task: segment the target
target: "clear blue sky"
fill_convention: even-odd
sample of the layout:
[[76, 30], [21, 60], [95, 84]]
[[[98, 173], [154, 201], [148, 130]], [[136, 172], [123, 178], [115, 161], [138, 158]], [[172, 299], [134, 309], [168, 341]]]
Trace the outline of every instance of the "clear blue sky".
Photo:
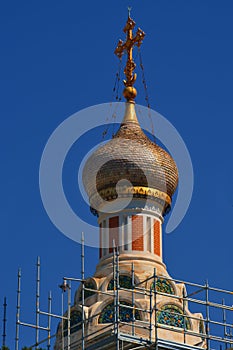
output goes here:
[[[126, 20], [128, 3], [133, 7], [132, 15], [137, 23], [147, 34], [142, 49], [146, 76], [152, 108], [168, 118], [184, 139], [191, 155], [195, 178], [193, 198], [187, 214], [180, 226], [170, 235], [164, 235], [164, 260], [171, 275], [175, 278], [204, 282], [208, 277], [210, 284], [233, 290], [232, 265], [233, 167], [232, 163], [233, 71], [233, 0], [196, 0], [92, 1], [27, 1], [17, 1], [7, 0], [0, 3], [1, 83], [0, 87], [1, 143], [1, 205], [0, 304], [6, 294], [8, 301], [7, 343], [12, 349], [14, 344], [17, 268], [22, 267], [22, 321], [34, 322], [35, 300], [35, 264], [37, 255], [41, 255], [42, 271], [42, 308], [46, 308], [46, 292], [51, 289], [54, 293], [54, 311], [59, 312], [59, 284], [63, 276], [80, 276], [80, 246], [59, 233], [50, 221], [41, 202], [38, 180], [40, 158], [44, 147], [51, 133], [63, 120], [80, 109], [93, 105], [110, 101], [118, 62], [113, 53], [119, 37], [124, 38], [122, 30]], [[86, 220], [94, 220], [74, 190], [77, 164], [73, 153], [67, 174], [64, 178], [66, 189], [75, 210], [81, 211]], [[93, 275], [98, 259], [97, 249], [86, 248], [86, 276]], [[35, 339], [31, 332], [25, 331], [22, 344], [31, 345]], [[138, 83], [139, 96], [138, 103], [144, 104], [143, 86]], [[87, 150], [89, 145], [87, 139], [84, 146]], [[0, 306], [0, 319], [2, 319], [2, 310]]]

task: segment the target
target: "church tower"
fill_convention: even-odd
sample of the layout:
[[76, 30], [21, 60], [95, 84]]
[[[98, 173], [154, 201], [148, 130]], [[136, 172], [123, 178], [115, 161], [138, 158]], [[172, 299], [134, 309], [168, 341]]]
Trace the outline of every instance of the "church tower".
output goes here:
[[148, 138], [141, 128], [135, 110], [135, 100], [137, 92], [134, 86], [136, 75], [134, 71], [136, 66], [133, 60], [133, 48], [142, 44], [145, 34], [140, 28], [133, 34], [135, 23], [129, 14], [124, 30], [126, 37], [125, 42], [119, 41], [115, 53], [120, 59], [125, 52], [128, 57], [124, 71], [125, 77], [124, 83], [125, 113], [118, 131], [113, 138], [93, 152], [86, 162], [83, 172], [83, 183], [89, 198], [91, 210], [98, 220], [100, 242], [99, 259], [94, 276], [86, 279], [76, 292], [74, 304], [71, 310], [71, 329], [67, 328], [67, 322], [59, 324], [55, 349], [60, 350], [69, 343], [72, 350], [85, 348], [89, 350], [106, 349], [181, 349], [206, 348], [203, 322], [201, 313], [191, 313], [185, 300], [186, 292], [185, 285], [172, 280], [163, 261], [162, 250], [162, 228], [164, 217], [171, 209], [172, 197], [178, 185], [178, 171], [174, 160], [166, 151]]

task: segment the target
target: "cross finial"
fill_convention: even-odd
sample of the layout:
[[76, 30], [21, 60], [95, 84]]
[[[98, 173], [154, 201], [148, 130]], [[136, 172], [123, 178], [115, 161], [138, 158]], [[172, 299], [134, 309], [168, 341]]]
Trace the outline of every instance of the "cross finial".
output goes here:
[[128, 6], [128, 17], [132, 16], [131, 15], [131, 13], [132, 7]]
[[123, 81], [125, 86], [124, 95], [128, 102], [134, 102], [134, 98], [135, 98], [137, 93], [135, 88], [133, 86], [135, 82], [137, 76], [134, 72], [136, 65], [133, 59], [133, 49], [135, 46], [140, 47], [143, 40], [145, 36], [145, 34], [139, 27], [135, 35], [133, 35], [133, 30], [136, 24], [130, 16], [131, 9], [129, 6], [128, 11], [128, 18], [125, 26], [123, 31], [126, 33], [126, 41], [119, 40], [117, 47], [115, 50], [115, 54], [121, 59], [124, 52], [126, 52], [127, 56], [127, 62], [124, 71], [125, 77], [126, 75], [126, 80]]

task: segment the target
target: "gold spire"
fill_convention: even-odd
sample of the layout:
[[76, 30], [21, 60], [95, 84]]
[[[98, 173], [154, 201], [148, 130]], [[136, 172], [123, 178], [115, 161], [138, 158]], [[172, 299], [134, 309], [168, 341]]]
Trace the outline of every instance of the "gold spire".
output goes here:
[[125, 77], [126, 75], [126, 80], [123, 80], [125, 87], [124, 92], [124, 96], [128, 102], [134, 103], [134, 100], [137, 94], [136, 90], [133, 86], [135, 82], [137, 76], [134, 72], [136, 65], [133, 59], [133, 50], [134, 46], [140, 47], [143, 40], [145, 36], [145, 34], [139, 27], [135, 35], [133, 35], [133, 30], [136, 24], [130, 16], [130, 10], [129, 8], [128, 18], [124, 30], [127, 36], [126, 41], [119, 40], [117, 47], [114, 52], [120, 59], [125, 51], [127, 54], [127, 62], [124, 71]]

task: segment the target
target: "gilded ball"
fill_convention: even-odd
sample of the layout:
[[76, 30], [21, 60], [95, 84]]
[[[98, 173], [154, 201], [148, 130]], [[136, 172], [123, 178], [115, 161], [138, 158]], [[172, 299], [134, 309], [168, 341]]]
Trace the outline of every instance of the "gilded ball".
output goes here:
[[137, 94], [137, 90], [133, 87], [128, 86], [126, 87], [125, 88], [123, 92], [124, 97], [128, 100], [134, 100], [136, 98]]

